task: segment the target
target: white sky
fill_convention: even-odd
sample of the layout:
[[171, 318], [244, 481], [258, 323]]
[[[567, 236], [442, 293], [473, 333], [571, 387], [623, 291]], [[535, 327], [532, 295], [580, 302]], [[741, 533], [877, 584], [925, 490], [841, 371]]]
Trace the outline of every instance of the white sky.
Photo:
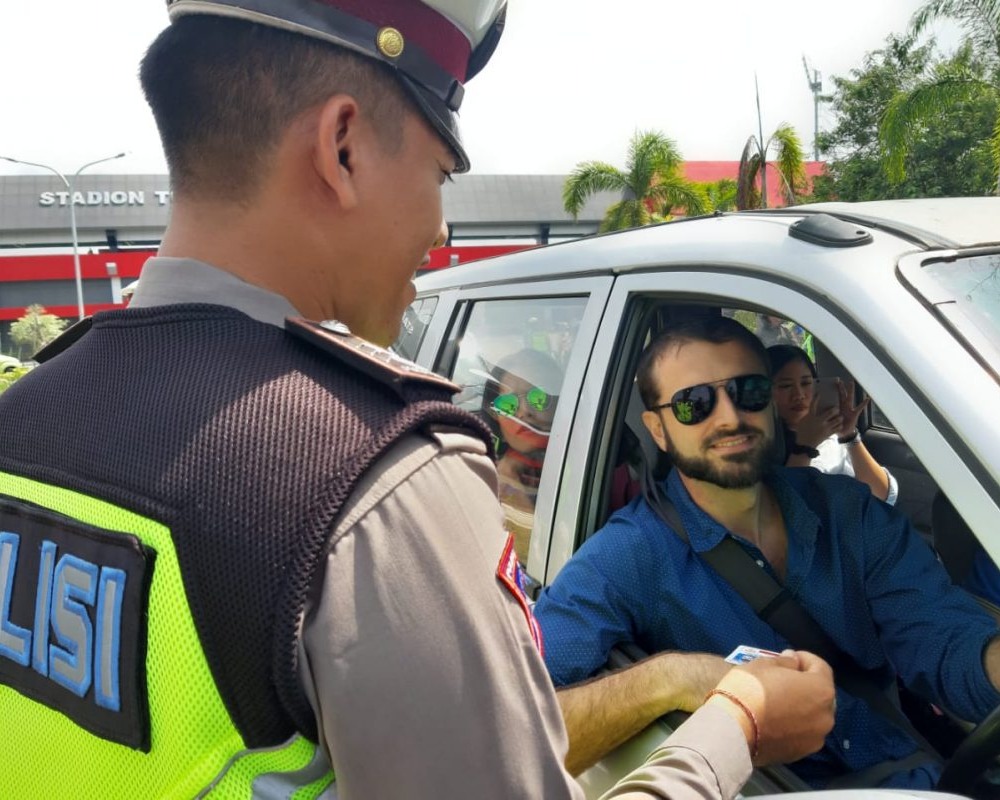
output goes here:
[[[696, 0], [510, 0], [507, 29], [492, 62], [468, 86], [462, 113], [463, 136], [477, 173], [564, 173], [581, 160], [598, 159], [622, 165], [628, 139], [636, 129], [658, 129], [675, 139], [687, 160], [736, 160], [755, 126], [754, 71], [759, 77], [765, 137], [784, 120], [795, 126], [811, 154], [814, 104], [802, 63], [803, 53], [824, 78], [824, 92], [831, 89], [830, 75], [845, 75], [892, 32], [902, 33], [920, 0]], [[91, 172], [162, 173], [166, 170], [153, 121], [137, 84], [137, 65], [146, 46], [167, 23], [164, 0], [45, 0], [38, 2], [5, 2], [0, 17], [0, 155], [48, 164], [70, 174], [84, 163], [127, 150], [128, 157], [94, 168]], [[938, 26], [941, 45], [952, 46], [957, 38], [955, 28]], [[0, 175], [33, 171], [0, 160]]]

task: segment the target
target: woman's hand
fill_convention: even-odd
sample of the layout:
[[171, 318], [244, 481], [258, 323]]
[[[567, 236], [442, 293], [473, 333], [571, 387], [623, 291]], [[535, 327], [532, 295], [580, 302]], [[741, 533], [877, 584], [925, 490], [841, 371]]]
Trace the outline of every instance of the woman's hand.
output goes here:
[[795, 435], [796, 443], [814, 448], [835, 433], [843, 428], [843, 416], [840, 408], [835, 407], [823, 409], [818, 409], [819, 397], [817, 393], [813, 399], [808, 413], [797, 424], [795, 428]]
[[855, 393], [855, 383], [852, 379], [846, 385], [838, 379], [839, 405], [839, 415], [842, 421], [840, 428], [836, 431], [838, 436], [842, 438], [852, 436], [858, 427], [858, 419], [870, 402], [870, 398], [866, 396], [856, 405], [852, 404]]

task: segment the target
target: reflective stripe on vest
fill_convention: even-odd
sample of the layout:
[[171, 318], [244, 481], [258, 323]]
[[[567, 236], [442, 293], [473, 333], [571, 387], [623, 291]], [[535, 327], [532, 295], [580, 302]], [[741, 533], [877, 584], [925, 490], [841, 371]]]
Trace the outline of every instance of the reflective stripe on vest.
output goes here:
[[250, 797], [254, 800], [336, 800], [336, 792], [333, 773], [325, 754], [318, 746], [298, 735], [279, 747], [241, 752], [234, 757], [214, 783], [198, 796], [207, 800], [234, 797]]
[[[18, 531], [17, 514], [8, 513], [0, 538], [0, 736], [18, 754], [4, 763], [3, 792], [17, 797], [66, 795], [108, 798], [164, 797], [189, 798], [200, 795], [213, 798], [273, 796], [280, 786], [283, 797], [315, 798], [331, 787], [332, 772], [314, 744], [297, 736], [279, 747], [249, 751], [228, 714], [201, 648], [169, 529], [159, 523], [100, 499], [0, 472], [0, 500], [13, 501], [14, 512], [55, 514], [67, 522], [58, 536], [46, 537], [44, 523], [32, 532]], [[102, 545], [109, 552], [130, 535], [156, 553], [144, 614], [148, 622], [145, 656], [127, 665], [119, 629], [110, 630], [122, 618], [119, 588], [128, 587], [126, 572], [100, 563], [100, 546], [85, 534], [94, 530], [111, 544]], [[113, 740], [115, 704], [125, 709], [129, 700], [116, 694], [125, 683], [119, 669], [134, 669], [142, 707], [148, 702], [148, 753]], [[107, 721], [105, 733], [86, 730], [70, 716], [88, 719], [89, 705]], [[99, 556], [74, 555], [74, 534], [87, 547]], [[75, 534], [73, 526], [87, 526], [83, 534]], [[80, 677], [72, 682], [59, 672]]]

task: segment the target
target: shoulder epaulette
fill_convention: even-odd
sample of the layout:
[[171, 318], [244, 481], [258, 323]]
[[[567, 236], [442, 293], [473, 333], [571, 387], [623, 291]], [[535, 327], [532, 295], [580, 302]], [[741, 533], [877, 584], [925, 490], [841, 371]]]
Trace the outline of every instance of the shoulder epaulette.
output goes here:
[[388, 385], [401, 395], [405, 386], [422, 383], [444, 389], [453, 394], [459, 391], [460, 387], [449, 380], [396, 354], [352, 334], [345, 324], [332, 320], [318, 322], [297, 318], [286, 318], [285, 323], [286, 332], [306, 341], [347, 364], [363, 372], [381, 383]]

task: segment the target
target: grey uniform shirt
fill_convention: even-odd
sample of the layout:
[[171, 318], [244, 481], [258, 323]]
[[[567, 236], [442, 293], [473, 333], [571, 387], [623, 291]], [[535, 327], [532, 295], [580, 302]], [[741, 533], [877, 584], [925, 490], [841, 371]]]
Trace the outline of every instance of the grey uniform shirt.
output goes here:
[[[529, 631], [522, 607], [495, 577], [506, 540], [495, 469], [482, 442], [463, 433], [442, 429], [401, 438], [358, 484], [335, 525], [326, 560], [307, 603], [299, 645], [302, 682], [314, 710], [321, 743], [336, 769], [335, 793], [339, 798], [583, 798], [583, 792], [563, 768], [567, 739], [555, 692]], [[730, 798], [737, 793], [752, 769], [745, 740], [737, 723], [718, 708], [701, 708], [647, 763], [605, 796]], [[145, 265], [130, 306], [137, 307], [189, 302], [213, 303], [235, 308], [260, 321], [282, 327], [286, 316], [300, 316], [286, 299], [208, 265], [193, 260], [154, 258]]]

